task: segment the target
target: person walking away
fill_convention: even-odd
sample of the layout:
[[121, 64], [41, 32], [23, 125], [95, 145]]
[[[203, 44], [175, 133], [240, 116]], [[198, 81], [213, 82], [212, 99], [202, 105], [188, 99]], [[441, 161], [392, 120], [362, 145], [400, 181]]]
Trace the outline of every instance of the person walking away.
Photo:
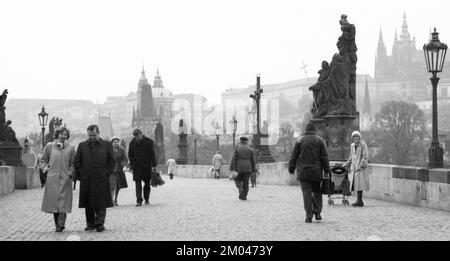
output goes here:
[[362, 198], [363, 191], [368, 191], [370, 188], [369, 177], [367, 172], [365, 171], [368, 166], [368, 149], [366, 144], [363, 140], [360, 131], [353, 131], [351, 136], [353, 143], [351, 144], [350, 151], [349, 159], [343, 166], [349, 169], [349, 179], [351, 183], [351, 190], [357, 192], [357, 198], [356, 202], [351, 205], [357, 207], [363, 207], [364, 205]]
[[[140, 129], [135, 129], [133, 132], [134, 139], [130, 142], [129, 147], [128, 155], [133, 175], [133, 179], [135, 182], [137, 203], [136, 205], [137, 207], [142, 206], [143, 199], [144, 198], [146, 205], [150, 204], [149, 199], [151, 190], [150, 183], [152, 168], [157, 166], [155, 151], [155, 144], [153, 140], [145, 136]], [[144, 182], [144, 186], [142, 189], [142, 182]], [[143, 197], [142, 196], [143, 191]]]
[[75, 149], [73, 145], [66, 140], [70, 137], [69, 129], [62, 127], [55, 131], [55, 140], [46, 144], [40, 162], [41, 166], [47, 174], [47, 179], [45, 183], [44, 193], [41, 210], [47, 213], [53, 213], [56, 232], [62, 232], [65, 228], [67, 213], [71, 213], [73, 196], [72, 193], [72, 180], [75, 170], [74, 166], [75, 162]]
[[177, 167], [176, 161], [174, 159], [170, 159], [167, 161], [168, 169], [168, 173], [171, 180], [172, 180], [175, 172], [176, 167]]
[[289, 162], [289, 173], [294, 175], [294, 172], [297, 168], [297, 180], [299, 180], [303, 196], [304, 207], [306, 214], [305, 223], [312, 223], [313, 214], [316, 220], [322, 220], [321, 214], [322, 208], [321, 182], [323, 179], [323, 172], [330, 174], [330, 169], [327, 148], [323, 139], [315, 133], [315, 125], [308, 122], [304, 135], [301, 136], [294, 146]]
[[250, 175], [256, 171], [256, 162], [254, 152], [251, 148], [247, 145], [248, 139], [247, 137], [241, 137], [240, 142], [234, 151], [232, 159], [230, 165], [230, 171], [236, 171], [238, 174], [236, 178], [234, 179], [239, 191], [239, 199], [243, 200], [247, 200], [247, 197], [249, 189], [249, 179]]
[[214, 177], [217, 179], [221, 178], [220, 177], [220, 171], [223, 164], [223, 157], [218, 150], [216, 153], [213, 157], [212, 163], [214, 170]]
[[120, 138], [116, 136], [111, 138], [111, 142], [113, 147], [113, 151], [114, 165], [112, 174], [109, 178], [111, 191], [111, 194], [114, 199], [114, 206], [118, 206], [117, 200], [120, 189], [128, 187], [125, 174], [123, 169], [129, 165], [127, 156], [126, 155], [125, 150], [120, 144]]
[[97, 125], [90, 125], [87, 129], [87, 133], [89, 137], [86, 141], [80, 143], [77, 150], [75, 164], [75, 168], [80, 181], [79, 202], [79, 208], [85, 208], [86, 221], [87, 225], [85, 229], [87, 231], [95, 230], [100, 233], [105, 230], [104, 224], [106, 217], [106, 212], [107, 208], [113, 207], [109, 178], [113, 171], [114, 164], [113, 151], [111, 143], [100, 138], [99, 135], [100, 131]]
[[42, 157], [42, 153], [39, 153], [36, 158], [36, 162], [34, 168], [37, 169], [35, 168], [39, 169], [39, 176], [41, 184], [41, 188], [43, 188], [46, 182], [47, 177], [47, 173], [45, 173], [41, 167], [42, 163], [41, 162]]

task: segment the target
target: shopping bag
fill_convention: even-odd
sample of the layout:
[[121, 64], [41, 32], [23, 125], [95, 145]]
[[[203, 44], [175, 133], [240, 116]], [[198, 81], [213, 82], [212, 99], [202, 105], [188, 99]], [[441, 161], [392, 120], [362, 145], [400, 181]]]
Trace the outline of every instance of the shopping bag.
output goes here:
[[150, 185], [153, 187], [161, 186], [165, 184], [165, 183], [160, 174], [156, 169], [153, 169], [151, 175]]

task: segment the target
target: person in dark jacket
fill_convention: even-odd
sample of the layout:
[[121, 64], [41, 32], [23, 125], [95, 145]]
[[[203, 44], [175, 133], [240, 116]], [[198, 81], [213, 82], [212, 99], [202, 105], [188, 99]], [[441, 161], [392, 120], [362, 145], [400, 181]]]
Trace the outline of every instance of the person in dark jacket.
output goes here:
[[324, 140], [319, 136], [315, 134], [315, 127], [313, 123], [308, 123], [304, 134], [296, 143], [293, 149], [289, 162], [289, 173], [293, 175], [296, 168], [297, 170], [297, 180], [299, 180], [303, 195], [304, 206], [306, 213], [306, 223], [311, 223], [314, 214], [316, 220], [321, 220], [322, 203], [321, 182], [323, 179], [323, 171], [328, 174], [330, 169], [327, 149]]
[[249, 189], [249, 181], [250, 175], [256, 171], [256, 162], [254, 152], [247, 143], [248, 139], [247, 137], [240, 137], [240, 144], [236, 148], [233, 155], [230, 165], [230, 171], [236, 171], [238, 174], [235, 180], [236, 185], [239, 190], [239, 199], [243, 200], [247, 200], [247, 196]]
[[92, 230], [96, 229], [97, 233], [105, 230], [104, 224], [106, 215], [106, 208], [113, 207], [109, 178], [113, 171], [114, 162], [112, 146], [109, 141], [102, 140], [99, 136], [99, 129], [97, 125], [91, 125], [87, 128], [88, 140], [80, 143], [77, 150], [75, 164], [75, 168], [77, 173], [77, 177], [80, 181], [79, 204], [79, 208], [85, 208], [86, 219], [87, 223], [86, 231]]
[[[133, 175], [133, 180], [135, 181], [137, 202], [136, 206], [142, 206], [143, 198], [144, 198], [146, 204], [150, 204], [149, 200], [151, 187], [150, 188], [150, 183], [152, 168], [157, 166], [155, 151], [155, 145], [153, 140], [143, 135], [142, 131], [138, 129], [134, 129], [133, 134], [134, 138], [129, 145], [128, 157], [130, 161], [130, 164]], [[144, 182], [144, 186], [142, 190], [142, 180]], [[142, 191], [144, 195], [142, 196]]]

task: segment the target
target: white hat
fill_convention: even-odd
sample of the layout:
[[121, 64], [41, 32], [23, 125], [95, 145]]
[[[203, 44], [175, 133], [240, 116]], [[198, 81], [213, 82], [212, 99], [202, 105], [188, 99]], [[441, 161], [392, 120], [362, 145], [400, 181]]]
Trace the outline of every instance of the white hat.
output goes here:
[[351, 137], [352, 138], [355, 136], [359, 136], [362, 140], [362, 136], [360, 132], [355, 130], [355, 131], [352, 132]]

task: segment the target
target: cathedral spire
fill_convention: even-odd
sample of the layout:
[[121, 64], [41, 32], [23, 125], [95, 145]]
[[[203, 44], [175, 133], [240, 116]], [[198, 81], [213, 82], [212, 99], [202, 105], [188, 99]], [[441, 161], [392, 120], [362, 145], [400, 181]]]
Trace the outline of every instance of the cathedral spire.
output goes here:
[[371, 113], [371, 109], [369, 93], [368, 82], [367, 76], [366, 74], [365, 85], [365, 89], [364, 106], [362, 112], [364, 114], [370, 115]]
[[377, 59], [381, 58], [382, 57], [387, 56], [386, 49], [383, 39], [381, 27], [380, 26], [379, 37], [377, 49]]
[[402, 31], [400, 36], [400, 40], [410, 40], [410, 34], [408, 30], [408, 26], [406, 18], [406, 14], [405, 12], [403, 16]]

